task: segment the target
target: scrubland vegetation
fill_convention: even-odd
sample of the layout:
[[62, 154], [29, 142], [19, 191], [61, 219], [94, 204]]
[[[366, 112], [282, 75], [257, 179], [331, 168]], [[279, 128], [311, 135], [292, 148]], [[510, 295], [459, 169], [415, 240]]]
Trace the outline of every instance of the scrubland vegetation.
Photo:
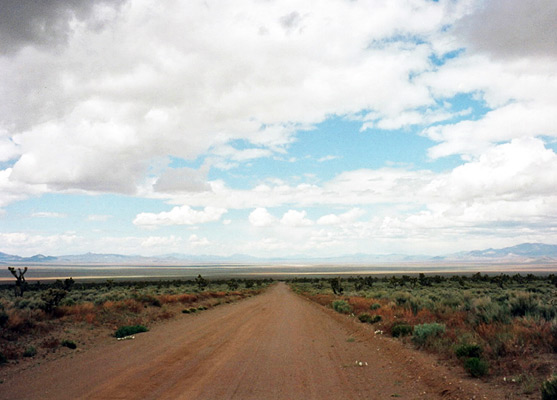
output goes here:
[[393, 336], [416, 348], [436, 354], [447, 362], [459, 365], [474, 377], [497, 381], [505, 385], [513, 385], [515, 393], [545, 396], [557, 387], [557, 316], [557, 276], [507, 275], [486, 276], [478, 273], [471, 276], [396, 276], [380, 278], [368, 277], [321, 279], [295, 279], [290, 282], [294, 290], [323, 305], [342, 313], [356, 317], [362, 323], [372, 325], [375, 333]]
[[194, 280], [134, 282], [107, 281], [96, 283], [75, 282], [72, 278], [47, 285], [36, 283], [7, 284], [0, 286], [0, 365], [21, 360], [25, 357], [37, 357], [66, 349], [74, 350], [87, 342], [86, 337], [104, 336], [123, 337], [148, 330], [148, 326], [162, 320], [167, 320], [183, 313], [200, 312], [219, 305], [257, 294], [269, 281], [236, 280], [222, 281], [209, 281], [199, 276]]

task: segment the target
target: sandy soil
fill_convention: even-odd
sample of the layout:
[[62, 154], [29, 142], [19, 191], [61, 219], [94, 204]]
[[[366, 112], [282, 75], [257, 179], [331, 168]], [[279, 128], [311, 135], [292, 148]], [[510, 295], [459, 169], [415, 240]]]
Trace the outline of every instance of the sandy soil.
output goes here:
[[113, 340], [90, 350], [6, 374], [0, 388], [0, 399], [325, 399], [504, 399], [503, 395], [494, 387], [466, 378], [463, 372], [440, 365], [430, 356], [407, 348], [398, 341], [375, 335], [371, 328], [295, 295], [283, 284], [278, 284], [260, 295], [196, 315], [184, 315], [176, 320], [157, 326], [149, 332], [136, 335], [136, 340], [120, 341]]

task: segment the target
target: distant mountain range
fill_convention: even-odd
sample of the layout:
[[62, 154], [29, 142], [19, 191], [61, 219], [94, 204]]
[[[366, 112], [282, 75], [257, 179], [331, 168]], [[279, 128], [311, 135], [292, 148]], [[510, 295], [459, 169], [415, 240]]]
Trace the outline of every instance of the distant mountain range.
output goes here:
[[8, 265], [29, 264], [87, 265], [104, 264], [129, 265], [176, 265], [199, 264], [227, 264], [290, 263], [294, 262], [331, 264], [340, 263], [353, 263], [357, 264], [372, 263], [428, 263], [461, 262], [508, 263], [550, 263], [557, 262], [557, 245], [534, 243], [525, 243], [514, 246], [498, 249], [489, 249], [455, 253], [443, 256], [434, 256], [395, 254], [380, 255], [368, 254], [353, 254], [335, 257], [321, 257], [293, 256], [281, 258], [260, 258], [247, 255], [238, 254], [226, 256], [171, 254], [153, 257], [147, 257], [136, 255], [102, 254], [91, 253], [53, 257], [39, 254], [30, 257], [21, 257], [0, 252], [0, 264]]
[[45, 263], [57, 261], [57, 257], [45, 256], [41, 254], [35, 255], [31, 257], [21, 257], [16, 255], [12, 255], [0, 252], [0, 264], [15, 263]]
[[544, 262], [542, 261], [552, 262], [557, 261], [557, 245], [553, 245], [537, 243], [525, 243], [514, 246], [500, 249], [493, 249], [479, 250], [467, 252], [456, 253], [452, 257], [456, 259], [472, 260], [493, 260], [525, 262]]

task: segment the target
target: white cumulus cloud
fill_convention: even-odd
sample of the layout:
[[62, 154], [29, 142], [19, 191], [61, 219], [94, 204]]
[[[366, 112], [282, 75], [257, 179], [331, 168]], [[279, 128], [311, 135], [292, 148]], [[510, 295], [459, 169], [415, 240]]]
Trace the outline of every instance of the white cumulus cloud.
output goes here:
[[313, 225], [313, 222], [307, 218], [306, 219], [307, 213], [306, 211], [288, 210], [282, 217], [280, 221], [281, 224], [286, 226], [293, 227], [302, 227], [309, 226]]
[[[459, 8], [440, 3], [411, 0], [359, 3], [324, 1], [317, 8], [308, 3], [274, 3], [246, 0], [208, 4], [196, 1], [159, 3], [154, 8], [150, 1], [137, 0], [118, 7], [52, 2], [53, 8], [27, 3], [24, 11], [11, 4], [6, 10], [31, 18], [5, 37], [11, 52], [0, 57], [0, 97], [11, 100], [0, 109], [0, 158], [16, 160], [10, 175], [15, 182], [46, 185], [50, 191], [73, 190], [134, 194], [145, 181], [151, 165], [166, 156], [189, 160], [207, 154], [236, 163], [284, 152], [299, 129], [307, 129], [333, 115], [344, 115], [372, 109], [385, 116], [434, 103], [428, 88], [413, 81], [410, 76], [430, 69], [431, 44], [439, 30], [462, 14]], [[159, 191], [191, 189], [181, 178], [190, 173], [185, 170], [166, 173], [157, 183]], [[44, 28], [56, 38], [55, 52], [33, 33], [32, 21], [44, 20]], [[202, 181], [194, 181], [194, 190], [207, 189]]]
[[340, 224], [353, 222], [366, 213], [363, 210], [358, 208], [353, 209], [341, 214], [328, 214], [321, 217], [317, 220], [317, 225], [340, 225]]
[[178, 207], [174, 207], [171, 211], [158, 213], [141, 213], [137, 215], [133, 222], [136, 225], [146, 227], [150, 227], [170, 225], [194, 225], [217, 221], [228, 211], [224, 208], [206, 207], [200, 211], [195, 210], [188, 206], [180, 206]]
[[31, 214], [31, 216], [35, 218], [63, 218], [67, 217], [67, 215], [63, 213], [51, 212], [36, 212]]
[[277, 219], [270, 214], [266, 208], [258, 207], [250, 213], [249, 217], [248, 217], [250, 224], [256, 227], [265, 227], [270, 226], [276, 223]]
[[203, 237], [201, 238], [194, 234], [193, 234], [188, 238], [189, 242], [192, 247], [201, 247], [210, 245], [211, 243], [207, 238]]

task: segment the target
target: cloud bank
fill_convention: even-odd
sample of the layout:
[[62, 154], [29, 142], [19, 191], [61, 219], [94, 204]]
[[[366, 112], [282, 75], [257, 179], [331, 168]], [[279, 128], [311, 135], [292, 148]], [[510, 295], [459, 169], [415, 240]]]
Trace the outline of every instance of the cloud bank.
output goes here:
[[[19, 203], [49, 195], [116, 195], [160, 201], [158, 209], [134, 212], [133, 228], [207, 227], [229, 213], [223, 229], [237, 229], [252, 235], [243, 242], [244, 250], [333, 248], [350, 250], [350, 243], [359, 243], [360, 249], [373, 239], [388, 249], [397, 240], [411, 247], [433, 242], [432, 246], [450, 246], [459, 235], [472, 246], [488, 234], [495, 238], [555, 239], [557, 107], [557, 6], [554, 1], [405, 0], [358, 2], [321, 1], [319, 7], [301, 2], [219, 1], [158, 2], [150, 0], [5, 1], [0, 16], [0, 99], [0, 205], [5, 219]], [[305, 174], [302, 156], [290, 154], [303, 134], [321, 135], [320, 124], [336, 119], [353, 122], [363, 135], [390, 133], [418, 135], [429, 143], [417, 165], [389, 164], [349, 168], [347, 157], [337, 156], [334, 148], [307, 156], [321, 163], [328, 175]], [[223, 250], [236, 251], [215, 230], [195, 234], [171, 231], [159, 236], [132, 235], [119, 241], [125, 249], [188, 246], [207, 248], [219, 240]], [[295, 177], [281, 170], [266, 168], [250, 182], [238, 171], [274, 159], [289, 160], [301, 169]], [[36, 234], [12, 231], [3, 233], [17, 248], [26, 236], [31, 244], [43, 238], [57, 238], [52, 233]], [[88, 222], [111, 224], [113, 211], [99, 210]], [[54, 211], [41, 208], [34, 216], [55, 216]], [[63, 239], [71, 242], [76, 235], [69, 231]], [[448, 159], [446, 168], [435, 167]]]

